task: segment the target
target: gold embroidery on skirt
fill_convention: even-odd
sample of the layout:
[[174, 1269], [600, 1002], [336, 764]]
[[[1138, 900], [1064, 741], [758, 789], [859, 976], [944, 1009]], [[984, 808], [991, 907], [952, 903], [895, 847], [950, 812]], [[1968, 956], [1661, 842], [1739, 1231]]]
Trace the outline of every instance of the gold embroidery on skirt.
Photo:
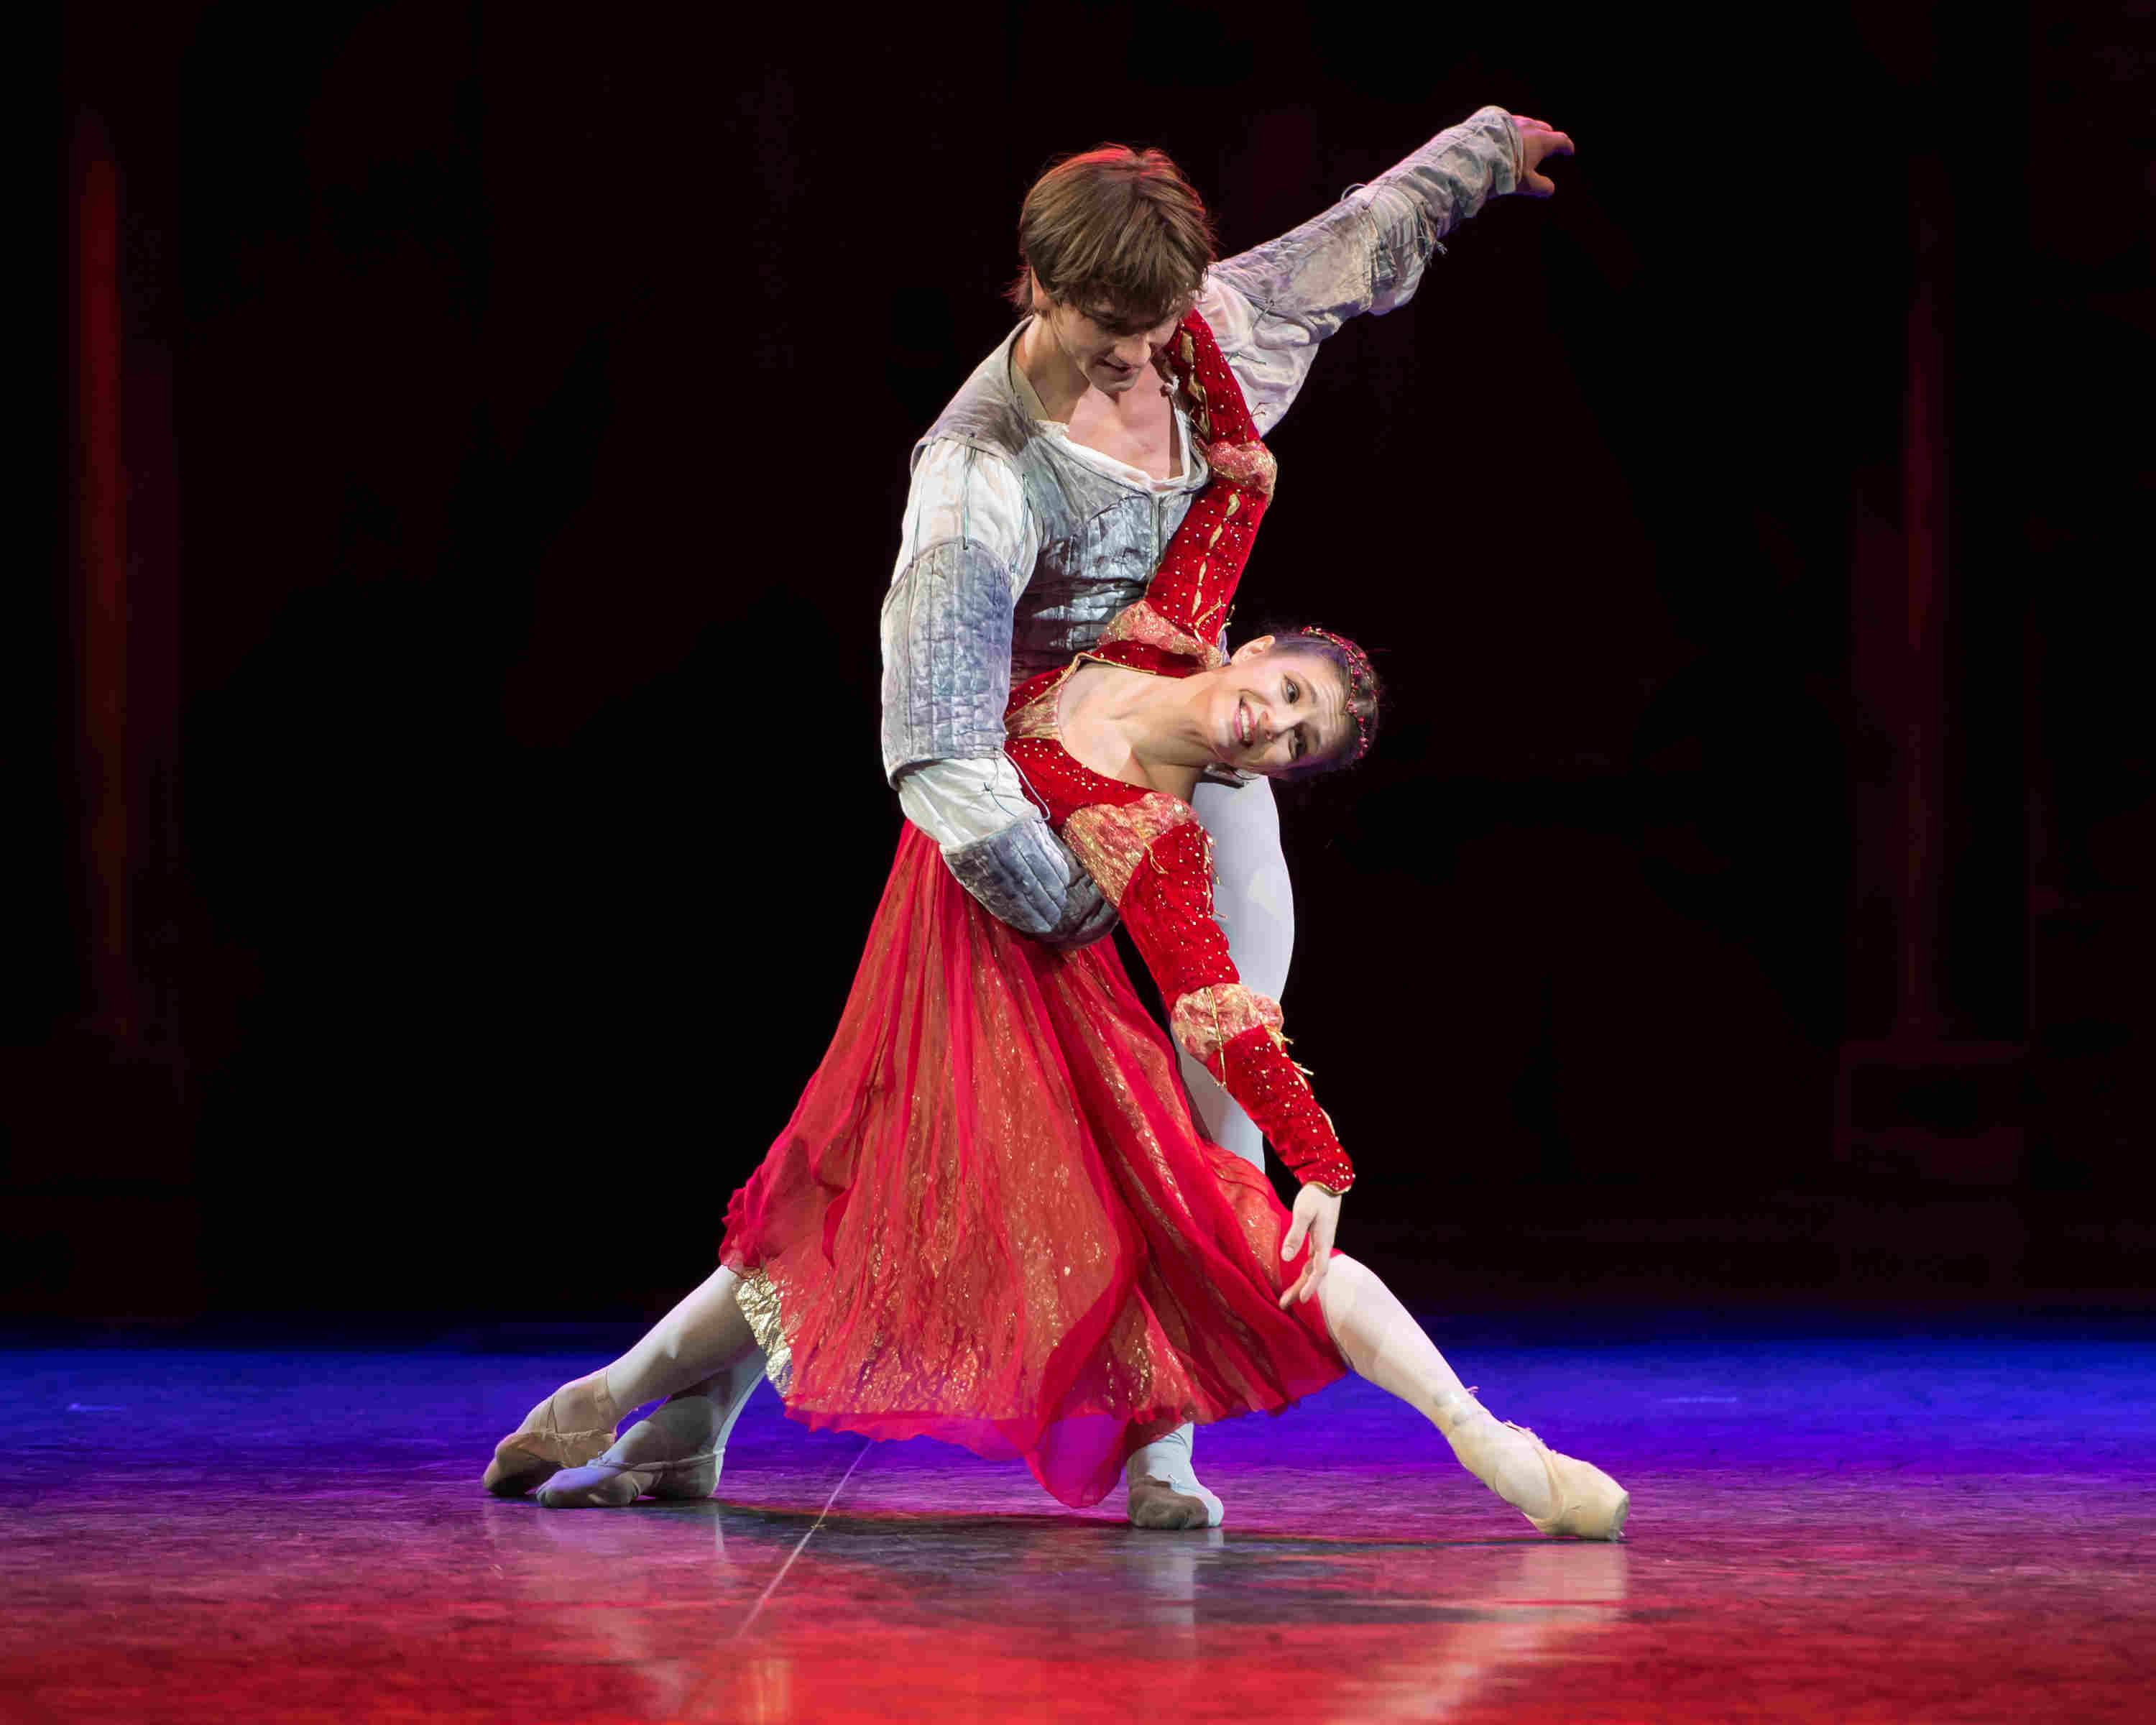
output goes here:
[[1111, 903], [1120, 906], [1133, 871], [1152, 844], [1178, 826], [1197, 820], [1190, 804], [1157, 791], [1126, 805], [1092, 804], [1074, 812], [1065, 823], [1064, 839]]
[[765, 1375], [782, 1398], [788, 1392], [791, 1373], [791, 1348], [783, 1327], [778, 1290], [764, 1271], [757, 1269], [740, 1277], [734, 1294], [737, 1303], [766, 1358]]
[[1176, 626], [1152, 606], [1149, 601], [1142, 599], [1118, 613], [1104, 630], [1101, 639], [1103, 644], [1121, 640], [1132, 640], [1200, 661], [1206, 670], [1215, 670], [1226, 663], [1226, 656], [1219, 648]]
[[1276, 1035], [1284, 1023], [1281, 1010], [1276, 1000], [1256, 993], [1239, 983], [1210, 986], [1184, 994], [1176, 1002], [1170, 1014], [1170, 1027], [1178, 1043], [1202, 1064], [1208, 1063], [1221, 1048], [1249, 1029], [1261, 1025]]

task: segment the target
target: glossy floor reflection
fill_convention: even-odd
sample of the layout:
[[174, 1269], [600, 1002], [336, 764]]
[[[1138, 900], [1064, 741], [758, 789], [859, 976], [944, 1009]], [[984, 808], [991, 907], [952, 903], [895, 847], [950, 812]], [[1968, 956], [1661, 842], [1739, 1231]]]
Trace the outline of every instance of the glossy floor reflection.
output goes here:
[[18, 1442], [0, 1493], [10, 1589], [0, 1643], [0, 1718], [49, 1721], [1111, 1719], [2090, 1721], [2156, 1717], [2156, 1352], [2140, 1343], [2014, 1341], [1453, 1347], [1491, 1405], [1614, 1471], [1635, 1493], [1630, 1539], [1619, 1548], [1542, 1541], [1443, 1457], [1413, 1414], [1353, 1383], [1290, 1414], [1200, 1434], [1202, 1471], [1229, 1502], [1229, 1525], [1212, 1533], [1139, 1534], [1109, 1512], [1064, 1512], [1023, 1475], [927, 1442], [879, 1447], [798, 1431], [763, 1391], [737, 1431], [717, 1499], [621, 1512], [552, 1512], [485, 1497], [475, 1482], [493, 1440], [552, 1384], [595, 1362], [435, 1349], [361, 1353], [70, 1351], [8, 1355], [0, 1408]]

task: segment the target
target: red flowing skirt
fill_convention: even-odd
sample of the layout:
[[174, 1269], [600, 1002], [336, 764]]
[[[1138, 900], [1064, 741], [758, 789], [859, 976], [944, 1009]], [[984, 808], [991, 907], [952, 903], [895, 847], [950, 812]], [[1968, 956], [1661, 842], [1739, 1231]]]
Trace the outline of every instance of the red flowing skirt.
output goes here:
[[1048, 1491], [1072, 1507], [1100, 1502], [1134, 1450], [1183, 1424], [1281, 1409], [1344, 1374], [1315, 1301], [1282, 1313], [1277, 1299], [1302, 1267], [1279, 1255], [1289, 1218], [1262, 1173], [1205, 1138], [1188, 1107], [1171, 1046], [1132, 989], [1111, 940], [1066, 952], [1024, 939], [981, 909], [949, 874], [932, 840], [906, 825], [839, 1029], [783, 1133], [729, 1204], [721, 1261], [745, 1278], [742, 1295], [792, 1418], [884, 1440], [931, 1435], [993, 1459], [1023, 1458]]

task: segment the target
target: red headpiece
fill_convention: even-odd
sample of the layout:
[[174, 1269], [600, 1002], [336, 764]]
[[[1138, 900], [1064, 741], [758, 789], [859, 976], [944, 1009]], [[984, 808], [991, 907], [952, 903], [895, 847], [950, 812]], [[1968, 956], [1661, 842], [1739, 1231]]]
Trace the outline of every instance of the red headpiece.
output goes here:
[[1344, 705], [1357, 729], [1357, 742], [1345, 764], [1352, 764], [1361, 758], [1369, 747], [1370, 737], [1368, 718], [1354, 704], [1357, 697], [1374, 695], [1378, 679], [1367, 653], [1353, 640], [1312, 624], [1291, 631], [1296, 634], [1322, 639], [1338, 650], [1346, 662], [1348, 686]]

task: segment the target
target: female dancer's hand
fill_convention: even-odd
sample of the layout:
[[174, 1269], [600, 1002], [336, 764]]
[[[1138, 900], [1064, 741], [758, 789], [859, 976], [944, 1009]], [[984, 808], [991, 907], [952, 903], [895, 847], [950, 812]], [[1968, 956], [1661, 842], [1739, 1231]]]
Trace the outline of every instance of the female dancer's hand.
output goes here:
[[1519, 189], [1532, 196], [1547, 198], [1556, 191], [1556, 182], [1537, 171], [1539, 164], [1550, 156], [1572, 156], [1574, 152], [1571, 138], [1540, 121], [1517, 115], [1512, 120], [1520, 134], [1523, 167]]
[[1327, 1274], [1341, 1206], [1342, 1198], [1312, 1183], [1301, 1187], [1291, 1212], [1291, 1224], [1281, 1243], [1282, 1260], [1292, 1260], [1308, 1236], [1311, 1246], [1309, 1258], [1299, 1279], [1282, 1296], [1279, 1303], [1284, 1312], [1296, 1301], [1306, 1301], [1317, 1296]]

